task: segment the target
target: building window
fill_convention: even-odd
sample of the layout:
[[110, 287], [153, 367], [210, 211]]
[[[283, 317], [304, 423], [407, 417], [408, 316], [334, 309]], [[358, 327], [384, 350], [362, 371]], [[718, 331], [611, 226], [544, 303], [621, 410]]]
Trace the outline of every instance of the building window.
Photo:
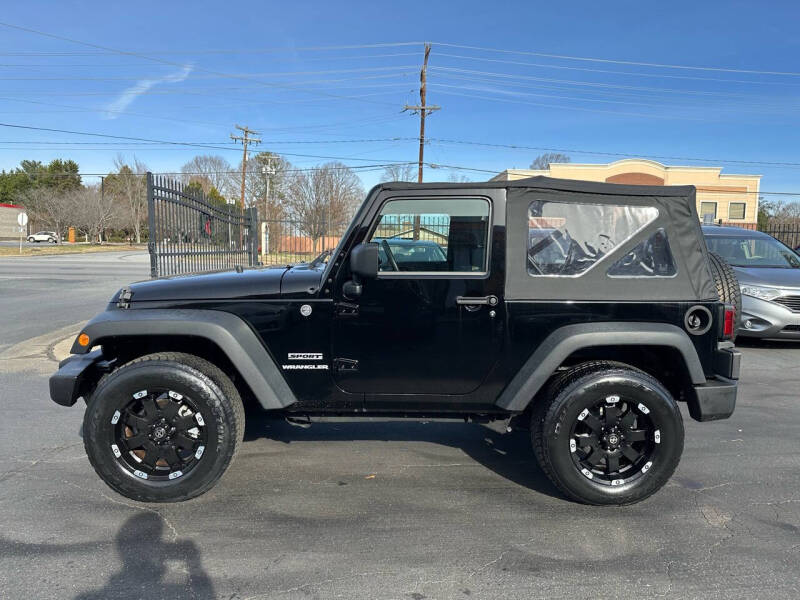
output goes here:
[[700, 216], [701, 220], [705, 220], [706, 215], [710, 215], [711, 219], [716, 219], [717, 209], [717, 202], [701, 202], [700, 212]]
[[735, 202], [729, 203], [729, 219], [734, 220], [741, 220], [745, 218], [746, 203], [742, 202], [742, 203]]

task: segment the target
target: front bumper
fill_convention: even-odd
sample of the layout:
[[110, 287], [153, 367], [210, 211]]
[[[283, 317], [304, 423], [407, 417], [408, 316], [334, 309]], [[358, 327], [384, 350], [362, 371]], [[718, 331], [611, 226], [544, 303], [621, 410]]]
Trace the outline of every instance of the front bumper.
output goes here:
[[[794, 312], [782, 305], [750, 296], [742, 295], [742, 313], [738, 335], [746, 337], [795, 340], [800, 340], [800, 313]], [[750, 327], [746, 327], [749, 321]]]
[[73, 406], [78, 398], [87, 393], [89, 385], [97, 380], [100, 373], [108, 371], [111, 364], [104, 360], [101, 348], [87, 354], [70, 356], [59, 363], [59, 370], [49, 378], [50, 397], [56, 403], [63, 406]]

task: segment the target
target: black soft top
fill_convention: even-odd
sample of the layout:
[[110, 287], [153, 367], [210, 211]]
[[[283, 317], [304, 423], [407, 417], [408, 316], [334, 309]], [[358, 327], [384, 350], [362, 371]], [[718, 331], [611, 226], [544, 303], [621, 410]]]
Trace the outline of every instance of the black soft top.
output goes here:
[[[506, 189], [506, 300], [635, 301], [716, 301], [718, 297], [708, 264], [707, 251], [696, 208], [696, 190], [694, 186], [660, 186], [630, 185], [539, 177], [518, 180], [456, 183], [419, 183], [395, 182], [380, 184], [377, 189], [390, 191], [417, 190]], [[628, 239], [622, 240], [603, 259], [602, 263], [609, 266], [660, 230], [665, 233], [675, 262], [676, 274], [669, 277], [609, 277], [606, 267], [590, 270], [577, 276], [532, 276], [527, 270], [527, 253], [529, 241], [529, 207], [536, 201], [627, 207], [644, 206], [658, 208], [658, 217]]]
[[422, 183], [404, 182], [389, 182], [378, 184], [377, 189], [394, 191], [401, 190], [444, 189], [496, 189], [533, 188], [595, 194], [604, 194], [620, 196], [650, 196], [673, 197], [686, 197], [695, 195], [695, 186], [666, 186], [632, 185], [553, 178], [540, 176], [508, 181], [499, 180], [483, 182], [459, 182], [455, 183], [441, 182]]

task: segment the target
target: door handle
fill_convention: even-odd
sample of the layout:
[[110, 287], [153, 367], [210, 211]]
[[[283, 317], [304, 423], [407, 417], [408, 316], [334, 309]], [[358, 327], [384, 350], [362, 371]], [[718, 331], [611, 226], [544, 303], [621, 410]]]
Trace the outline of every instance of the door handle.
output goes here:
[[481, 305], [496, 306], [498, 303], [498, 298], [492, 294], [488, 296], [480, 297], [468, 297], [458, 296], [456, 299], [456, 304], [461, 305]]

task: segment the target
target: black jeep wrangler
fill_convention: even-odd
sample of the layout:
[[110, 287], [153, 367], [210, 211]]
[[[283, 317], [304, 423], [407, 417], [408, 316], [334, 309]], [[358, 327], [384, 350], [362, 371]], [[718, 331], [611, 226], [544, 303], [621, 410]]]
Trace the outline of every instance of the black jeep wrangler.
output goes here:
[[740, 356], [733, 346], [738, 286], [730, 268], [707, 252], [696, 211], [694, 187], [649, 187], [534, 178], [519, 181], [464, 184], [381, 184], [371, 191], [333, 253], [307, 264], [174, 277], [136, 283], [117, 292], [105, 311], [86, 324], [50, 382], [52, 400], [64, 406], [86, 399], [83, 433], [88, 457], [103, 481], [131, 499], [156, 502], [185, 500], [209, 490], [226, 470], [243, 439], [245, 402], [295, 419], [372, 416], [463, 419], [529, 430], [539, 466], [568, 498], [595, 504], [628, 504], [644, 499], [662, 487], [676, 469], [684, 444], [684, 429], [678, 402], [686, 402], [690, 416], [699, 421], [727, 418], [734, 411]]

